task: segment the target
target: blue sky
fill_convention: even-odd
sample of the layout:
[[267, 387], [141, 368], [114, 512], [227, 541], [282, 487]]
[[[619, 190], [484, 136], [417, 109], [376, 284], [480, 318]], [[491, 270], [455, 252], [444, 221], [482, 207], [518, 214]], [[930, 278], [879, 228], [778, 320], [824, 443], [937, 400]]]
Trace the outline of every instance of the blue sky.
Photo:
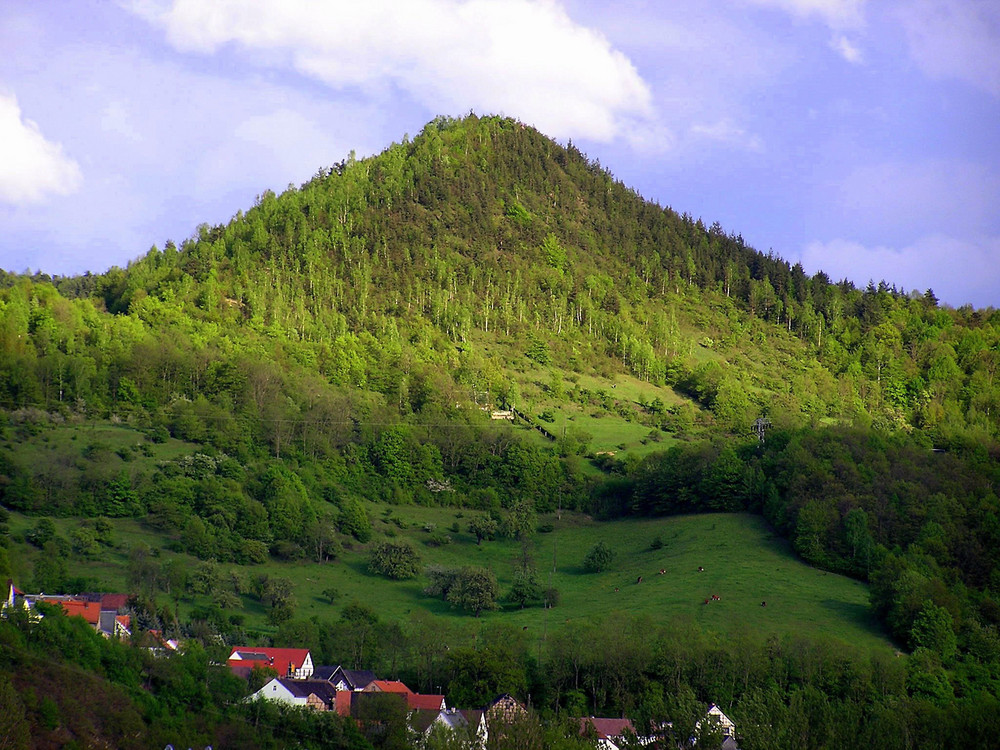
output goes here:
[[262, 192], [301, 183], [354, 150], [360, 155], [376, 153], [439, 114], [500, 113], [517, 117], [560, 141], [572, 141], [645, 196], [738, 233], [756, 248], [861, 285], [883, 278], [905, 290], [930, 288], [949, 305], [1000, 306], [1000, 3], [995, 0], [624, 0], [612, 3], [571, 0], [368, 0], [364, 3], [309, 0], [139, 0], [130, 2], [4, 0], [0, 16], [0, 268], [71, 274], [123, 266], [153, 246], [190, 237], [199, 223], [223, 223]]

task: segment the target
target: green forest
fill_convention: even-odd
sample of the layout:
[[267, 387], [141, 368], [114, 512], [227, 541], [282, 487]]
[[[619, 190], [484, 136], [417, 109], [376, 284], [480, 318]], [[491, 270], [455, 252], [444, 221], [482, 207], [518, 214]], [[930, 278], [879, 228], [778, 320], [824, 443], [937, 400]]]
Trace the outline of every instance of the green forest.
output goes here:
[[[86, 746], [126, 732], [136, 748], [162, 743], [321, 747], [407, 746], [392, 733], [365, 737], [348, 724], [278, 712], [251, 719], [268, 730], [246, 738], [247, 707], [239, 702], [248, 689], [211, 665], [229, 645], [306, 645], [325, 662], [378, 669], [425, 689], [442, 687], [451, 705], [479, 706], [505, 691], [532, 705], [536, 747], [579, 747], [566, 716], [629, 716], [637, 725], [673, 721], [676, 743], [686, 743], [705, 704], [716, 702], [736, 721], [742, 748], [988, 746], [997, 735], [1000, 692], [1000, 310], [941, 306], [932, 291], [836, 281], [747, 246], [739, 234], [647, 201], [569, 143], [564, 147], [512, 118], [439, 118], [370, 159], [348, 157], [279, 195], [267, 191], [224, 226], [200, 225], [190, 238], [153, 247], [125, 268], [72, 277], [0, 275], [0, 578], [46, 593], [128, 589], [136, 620], [191, 643], [184, 656], [160, 661], [86, 635], [65, 618], [0, 623], [0, 709], [19, 717], [12, 747], [29, 735]], [[792, 577], [811, 574], [865, 588], [866, 610], [793, 632], [735, 627], [739, 614], [704, 622], [669, 607], [586, 611], [583, 601], [673, 554], [689, 569], [683, 517], [713, 519], [690, 533], [708, 548], [715, 528], [765, 529], [745, 549], [746, 565], [766, 554], [787, 554]], [[99, 721], [65, 709], [83, 673], [109, 708]], [[843, 618], [874, 622], [871, 649], [836, 629]], [[445, 653], [434, 645], [442, 632], [456, 645]], [[54, 665], [43, 685], [37, 660]]]

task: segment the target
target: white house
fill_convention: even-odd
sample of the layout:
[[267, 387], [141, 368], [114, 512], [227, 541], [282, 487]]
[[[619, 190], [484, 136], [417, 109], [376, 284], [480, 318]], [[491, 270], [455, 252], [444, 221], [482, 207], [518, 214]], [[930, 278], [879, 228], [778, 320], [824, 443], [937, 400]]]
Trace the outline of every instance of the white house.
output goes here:
[[715, 704], [711, 704], [703, 720], [698, 722], [695, 727], [696, 731], [700, 730], [703, 721], [709, 720], [717, 723], [724, 737], [723, 746], [725, 750], [736, 749], [735, 732], [735, 723], [719, 709]]
[[306, 649], [286, 648], [238, 647], [233, 649], [227, 661], [227, 665], [235, 673], [239, 675], [249, 674], [253, 667], [273, 669], [279, 677], [287, 677], [297, 679], [308, 679], [313, 675], [314, 667], [310, 652]]
[[335, 709], [336, 695], [336, 689], [326, 680], [296, 680], [280, 677], [276, 677], [267, 682], [262, 688], [249, 696], [248, 700], [271, 700], [295, 706], [308, 707], [321, 711], [331, 710]]

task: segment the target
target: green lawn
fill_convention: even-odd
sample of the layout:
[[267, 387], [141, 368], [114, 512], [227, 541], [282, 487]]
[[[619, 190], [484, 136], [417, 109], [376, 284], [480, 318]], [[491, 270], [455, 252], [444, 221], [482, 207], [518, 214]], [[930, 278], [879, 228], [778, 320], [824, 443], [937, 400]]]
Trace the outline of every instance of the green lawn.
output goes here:
[[[537, 535], [533, 553], [541, 584], [559, 589], [560, 605], [552, 610], [534, 608], [486, 613], [482, 619], [505, 621], [541, 635], [546, 628], [570, 621], [618, 614], [645, 615], [660, 621], [680, 617], [702, 624], [706, 630], [732, 632], [749, 630], [764, 635], [802, 634], [835, 638], [863, 649], [892, 649], [892, 645], [868, 610], [868, 587], [861, 582], [815, 569], [797, 560], [784, 541], [776, 537], [759, 517], [745, 514], [684, 516], [665, 519], [596, 522], [578, 514], [563, 514], [562, 519], [542, 518], [556, 526], [554, 532]], [[395, 582], [368, 574], [366, 550], [359, 544], [334, 563], [271, 563], [251, 570], [289, 577], [296, 582], [297, 616], [335, 618], [343, 606], [356, 601], [372, 605], [385, 619], [403, 618], [419, 609], [474, 624], [474, 618], [453, 610], [447, 603], [423, 596], [424, 578]], [[464, 527], [475, 512], [395, 506], [392, 513], [407, 527], [402, 530], [378, 517], [374, 525], [379, 533], [391, 528], [398, 538], [409, 538], [420, 551], [425, 564], [487, 566], [495, 572], [504, 591], [510, 584], [514, 558], [521, 546], [513, 541], [476, 543]], [[612, 571], [589, 575], [582, 570], [583, 555], [601, 539], [618, 552]], [[431, 536], [422, 529], [427, 522], [446, 532], [458, 513], [463, 513], [453, 544], [432, 548], [422, 542]], [[332, 585], [341, 597], [331, 606], [320, 593]], [[660, 537], [664, 546], [656, 552], [649, 548], [654, 537]]]
[[[801, 562], [757, 515], [720, 514], [598, 522], [578, 513], [539, 518], [555, 527], [552, 532], [536, 534], [532, 551], [542, 587], [554, 586], [561, 594], [556, 608], [509, 609], [484, 614], [482, 621], [501, 621], [526, 628], [537, 637], [568, 621], [619, 615], [645, 615], [657, 622], [681, 617], [716, 632], [752, 632], [762, 636], [796, 634], [835, 638], [863, 649], [892, 650], [893, 646], [868, 611], [868, 586], [858, 581], [817, 570]], [[221, 565], [223, 571], [233, 569], [248, 577], [265, 573], [290, 578], [294, 583], [298, 617], [337, 618], [345, 605], [359, 601], [374, 608], [384, 620], [401, 619], [421, 610], [472, 626], [477, 620], [421, 593], [426, 580], [390, 581], [367, 572], [367, 546], [353, 543], [336, 562], [272, 562], [256, 566]], [[370, 507], [375, 533], [374, 542], [389, 536], [410, 540], [421, 553], [423, 564], [487, 566], [497, 574], [502, 591], [508, 590], [519, 543], [512, 541], [477, 543], [464, 528], [477, 511], [383, 505]], [[162, 549], [165, 541], [133, 520], [115, 520], [114, 545], [99, 560], [73, 561], [71, 568], [113, 590], [125, 590], [127, 549], [141, 540], [158, 550], [161, 561], [180, 557], [195, 566], [197, 560]], [[581, 568], [585, 553], [601, 539], [617, 552], [612, 570], [589, 575]], [[23, 544], [12, 549], [15, 574], [27, 582], [29, 562], [37, 552]], [[245, 597], [247, 626], [268, 630], [261, 605]], [[453, 543], [437, 547], [427, 547], [427, 523], [452, 536]], [[12, 513], [11, 532], [20, 535], [37, 520]], [[59, 533], [65, 535], [78, 521], [54, 518]], [[322, 592], [334, 587], [340, 594], [332, 606]], [[657, 551], [649, 549], [657, 536], [664, 545]], [[182, 603], [182, 612], [206, 599]], [[387, 508], [398, 522], [385, 520]], [[450, 531], [457, 520], [460, 532]]]

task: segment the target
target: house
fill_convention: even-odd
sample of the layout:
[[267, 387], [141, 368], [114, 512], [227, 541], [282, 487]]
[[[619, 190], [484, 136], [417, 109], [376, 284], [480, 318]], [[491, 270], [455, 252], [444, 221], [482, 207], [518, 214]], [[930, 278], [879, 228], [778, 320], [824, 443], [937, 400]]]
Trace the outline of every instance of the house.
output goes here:
[[469, 740], [477, 736], [477, 731], [480, 727], [481, 711], [469, 712], [453, 708], [444, 710], [424, 709], [416, 709], [411, 712], [409, 718], [410, 729], [418, 738], [425, 740], [437, 731]]
[[723, 735], [723, 750], [738, 750], [735, 738], [735, 723], [727, 716], [714, 704], [710, 704], [704, 720], [698, 722], [695, 726], [696, 732], [701, 728], [703, 721], [712, 721], [717, 723]]
[[618, 750], [621, 745], [628, 735], [636, 736], [634, 727], [629, 719], [585, 717], [580, 719], [580, 735], [593, 735], [597, 740], [597, 747], [601, 750]]
[[318, 711], [335, 710], [336, 706], [337, 691], [332, 684], [325, 680], [297, 680], [281, 677], [277, 677], [272, 679], [257, 691], [249, 696], [248, 700], [271, 700], [295, 706], [308, 707]]
[[6, 616], [9, 611], [16, 607], [18, 607], [28, 611], [31, 616], [38, 616], [33, 611], [33, 602], [21, 591], [15, 586], [12, 580], [8, 578], [4, 590], [4, 598], [0, 605], [0, 615]]
[[397, 693], [405, 695], [413, 692], [410, 688], [400, 681], [386, 680], [374, 680], [369, 685], [364, 688], [363, 692], [378, 692]]
[[495, 721], [503, 719], [510, 720], [522, 717], [526, 715], [527, 711], [521, 703], [508, 694], [503, 694], [494, 699], [490, 704], [483, 709], [487, 721]]
[[338, 691], [361, 691], [377, 679], [375, 673], [369, 670], [357, 670], [345, 669], [341, 666], [334, 667], [326, 666], [317, 666], [312, 676], [317, 679], [323, 679], [332, 683]]
[[361, 691], [367, 693], [379, 692], [384, 693], [395, 693], [401, 695], [405, 698], [408, 710], [432, 710], [441, 711], [446, 708], [444, 695], [430, 695], [414, 693], [410, 688], [400, 681], [374, 680]]
[[313, 663], [309, 649], [248, 647], [235, 647], [227, 660], [227, 664], [234, 673], [241, 676], [248, 676], [254, 667], [272, 669], [281, 677], [303, 680], [313, 676]]
[[[93, 595], [87, 598], [74, 596], [60, 595], [48, 595], [40, 594], [32, 597], [35, 602], [42, 602], [50, 604], [58, 604], [66, 615], [80, 617], [86, 621], [98, 633], [107, 638], [114, 638], [123, 640], [131, 637], [131, 620], [129, 615], [119, 613], [117, 608], [107, 608], [102, 604], [101, 595]], [[125, 597], [120, 601], [127, 602], [127, 595], [109, 595], [117, 598], [111, 601], [118, 601], [117, 597]]]
[[504, 725], [509, 725], [527, 716], [527, 709], [514, 698], [508, 694], [502, 694], [496, 698], [482, 710], [476, 726], [476, 736], [480, 738], [481, 747], [486, 747], [491, 732], [502, 737]]
[[121, 640], [126, 639], [131, 637], [131, 620], [129, 615], [118, 614], [113, 610], [102, 610], [99, 615], [98, 632], [107, 637], [115, 638]]

